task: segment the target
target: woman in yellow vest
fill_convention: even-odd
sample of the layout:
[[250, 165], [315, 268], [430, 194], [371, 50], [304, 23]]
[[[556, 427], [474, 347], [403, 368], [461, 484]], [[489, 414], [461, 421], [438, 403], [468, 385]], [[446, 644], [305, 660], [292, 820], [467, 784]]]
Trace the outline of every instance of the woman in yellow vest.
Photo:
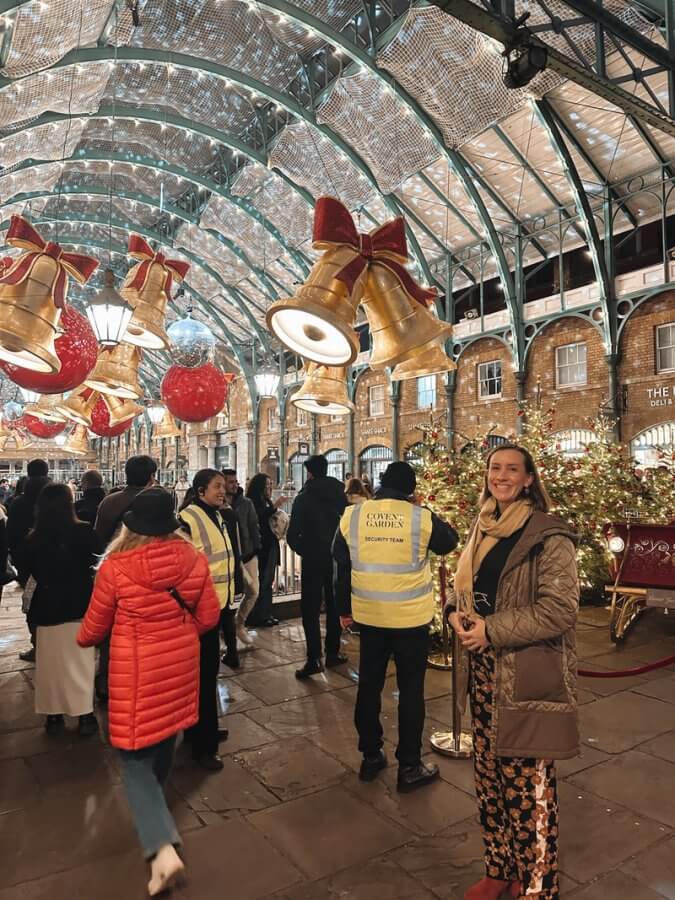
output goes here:
[[[196, 547], [206, 555], [221, 610], [221, 616], [229, 617], [234, 599], [235, 583], [235, 557], [231, 541], [219, 510], [225, 502], [225, 478], [216, 469], [201, 469], [193, 478], [192, 487], [186, 496], [179, 516]], [[222, 769], [223, 763], [218, 753], [219, 740], [227, 738], [227, 730], [218, 730], [217, 681], [220, 659], [219, 626], [201, 635], [200, 664], [200, 698], [198, 723], [185, 733], [185, 739], [192, 743], [192, 756], [200, 766], [211, 771]]]

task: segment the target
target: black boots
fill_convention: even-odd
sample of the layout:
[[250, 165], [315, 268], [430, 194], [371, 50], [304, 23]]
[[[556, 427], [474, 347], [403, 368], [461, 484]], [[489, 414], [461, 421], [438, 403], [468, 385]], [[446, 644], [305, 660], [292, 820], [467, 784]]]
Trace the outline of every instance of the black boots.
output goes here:
[[364, 782], [371, 782], [376, 778], [380, 771], [384, 769], [388, 764], [386, 755], [383, 750], [379, 750], [377, 754], [365, 754], [359, 770], [359, 779]]
[[325, 664], [326, 668], [333, 668], [346, 663], [349, 661], [347, 656], [338, 652], [333, 655], [327, 655]]
[[324, 673], [324, 667], [321, 660], [308, 660], [304, 666], [295, 672], [295, 677], [300, 680], [306, 679], [314, 675]]
[[439, 770], [436, 764], [427, 765], [421, 761], [417, 766], [400, 766], [398, 771], [397, 790], [400, 792], [410, 792], [419, 788], [435, 780], [439, 777]]

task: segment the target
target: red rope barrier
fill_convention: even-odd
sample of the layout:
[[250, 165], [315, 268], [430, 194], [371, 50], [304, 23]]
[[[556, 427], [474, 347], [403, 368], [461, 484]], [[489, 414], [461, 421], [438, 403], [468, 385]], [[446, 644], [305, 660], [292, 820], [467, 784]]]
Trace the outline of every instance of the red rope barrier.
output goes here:
[[616, 678], [640, 675], [675, 663], [675, 655], [674, 655], [643, 666], [629, 669], [608, 671], [604, 672], [579, 669], [578, 676], [593, 678]]

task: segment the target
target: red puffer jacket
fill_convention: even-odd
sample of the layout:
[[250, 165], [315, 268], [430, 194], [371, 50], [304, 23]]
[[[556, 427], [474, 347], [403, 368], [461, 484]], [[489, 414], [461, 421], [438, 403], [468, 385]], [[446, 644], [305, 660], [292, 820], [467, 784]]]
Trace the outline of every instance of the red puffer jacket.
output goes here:
[[[137, 549], [111, 555], [99, 569], [89, 607], [76, 640], [82, 647], [100, 644], [111, 633], [109, 679], [109, 724], [111, 745], [121, 749], [134, 750], [155, 744], [195, 723], [198, 717], [200, 634], [217, 626], [220, 612], [206, 557], [187, 541], [178, 538], [170, 541], [154, 541]], [[194, 615], [183, 609], [169, 591], [174, 587]]]

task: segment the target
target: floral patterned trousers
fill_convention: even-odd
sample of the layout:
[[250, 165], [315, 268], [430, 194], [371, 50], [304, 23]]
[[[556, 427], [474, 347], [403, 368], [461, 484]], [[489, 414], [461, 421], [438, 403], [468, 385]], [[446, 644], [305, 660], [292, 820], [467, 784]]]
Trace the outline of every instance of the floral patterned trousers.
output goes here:
[[485, 847], [486, 875], [491, 878], [507, 881], [520, 881], [522, 885], [521, 897], [548, 900], [559, 897], [558, 874], [558, 805], [554, 762], [529, 758], [509, 758], [497, 756], [492, 745], [492, 727], [495, 662], [494, 652], [489, 648], [484, 652], [471, 654], [471, 704], [473, 723], [475, 783]]

